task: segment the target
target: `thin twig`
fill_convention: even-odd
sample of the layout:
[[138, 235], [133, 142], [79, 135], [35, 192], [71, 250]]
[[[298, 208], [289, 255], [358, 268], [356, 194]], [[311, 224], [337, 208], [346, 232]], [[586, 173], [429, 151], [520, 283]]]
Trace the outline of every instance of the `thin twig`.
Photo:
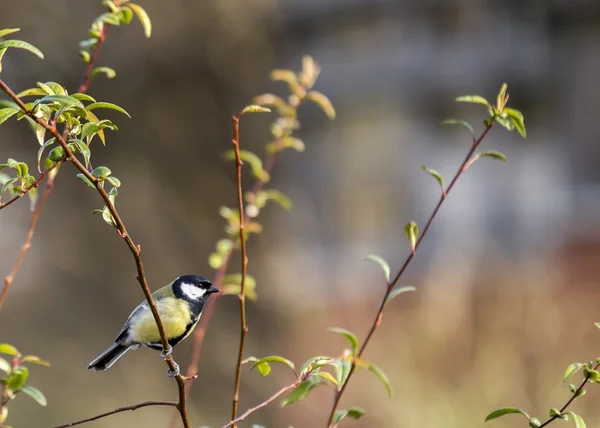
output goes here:
[[[240, 310], [241, 326], [240, 341], [237, 365], [232, 409], [232, 420], [236, 419], [239, 401], [239, 396], [241, 377], [243, 354], [248, 328], [246, 320], [245, 291], [246, 279], [248, 260], [246, 250], [245, 221], [242, 182], [242, 162], [240, 152], [239, 129], [239, 116], [233, 116], [233, 128], [234, 136], [232, 142], [234, 146], [236, 165], [237, 187], [238, 206], [240, 223], [239, 228], [239, 232], [241, 251], [241, 269], [241, 288], [238, 296], [240, 303]], [[233, 428], [237, 427], [234, 421]]]
[[[542, 428], [548, 425], [552, 422], [560, 417], [571, 404], [579, 395], [588, 381], [589, 381], [591, 376], [589, 375], [585, 376], [578, 388], [575, 391], [570, 398], [563, 406], [559, 411], [559, 413], [549, 417], [539, 428]], [[597, 363], [593, 370], [597, 370], [600, 366], [600, 363]]]
[[24, 189], [17, 195], [5, 203], [0, 203], [0, 210], [5, 208], [13, 203], [25, 195], [34, 188], [37, 188], [42, 181], [48, 176], [50, 172], [56, 168], [61, 164], [62, 164], [63, 160], [60, 160], [52, 165], [37, 178], [34, 183], [28, 186]]
[[376, 329], [380, 325], [386, 300], [398, 282], [413, 259], [419, 246], [427, 234], [434, 219], [445, 200], [459, 178], [466, 170], [469, 162], [475, 151], [492, 128], [495, 122], [489, 122], [482, 134], [473, 143], [460, 167], [445, 191], [441, 196], [416, 243], [414, 249], [409, 255], [397, 274], [389, 284], [379, 306], [377, 314], [365, 339], [356, 356], [353, 360], [347, 377], [340, 390], [335, 394], [334, 401], [329, 417], [328, 427], [332, 428], [334, 418], [341, 398], [357, 366]]
[[[113, 218], [120, 237], [125, 241], [131, 252], [135, 261], [137, 272], [136, 277], [142, 288], [147, 300], [158, 328], [160, 334], [162, 345], [165, 350], [170, 348], [164, 326], [160, 318], [156, 304], [154, 301], [149, 287], [146, 278], [141, 255], [141, 247], [134, 243], [109, 196], [102, 186], [102, 180], [94, 177], [72, 152], [63, 137], [58, 131], [56, 127], [49, 124], [34, 115], [14, 92], [0, 79], [0, 88], [15, 101], [24, 112], [53, 135], [64, 150], [68, 159], [94, 186], [104, 201], [106, 206]], [[178, 385], [179, 395], [178, 409], [185, 428], [190, 428], [190, 422], [187, 413], [185, 387], [186, 378], [180, 374], [175, 377]], [[177, 371], [177, 367], [171, 354], [164, 359], [172, 372]]]
[[[18, 272], [25, 258], [25, 257], [31, 246], [31, 241], [42, 210], [47, 199], [53, 187], [55, 176], [51, 176], [48, 181], [41, 197], [37, 203], [32, 213], [31, 219], [27, 235], [16, 262], [11, 271], [4, 279], [4, 287], [0, 296], [0, 308], [1, 308], [14, 279]], [[57, 163], [53, 165], [53, 167], [59, 164]], [[50, 167], [47, 172], [52, 169]]]
[[236, 426], [236, 424], [244, 420], [251, 414], [265, 407], [275, 400], [280, 396], [286, 392], [292, 389], [296, 388], [302, 379], [298, 379], [293, 383], [284, 387], [267, 399], [261, 403], [249, 409], [244, 413], [240, 416], [224, 425], [222, 428], [228, 428], [232, 426]]
[[96, 420], [118, 413], [128, 411], [132, 411], [141, 408], [151, 406], [171, 406], [176, 407], [179, 405], [175, 402], [165, 401], [147, 401], [145, 402], [129, 406], [117, 408], [111, 411], [104, 413], [85, 419], [74, 422], [69, 423], [62, 425], [56, 426], [53, 428], [66, 428], [82, 424]]
[[97, 39], [97, 43], [90, 56], [90, 60], [87, 65], [80, 85], [78, 89], [78, 93], [85, 93], [88, 89], [92, 79], [91, 72], [92, 72], [99, 53], [102, 46], [105, 40], [107, 32], [111, 25], [105, 23]]
[[[222, 295], [221, 293], [213, 296], [204, 307], [202, 316], [198, 326], [194, 331], [193, 338], [192, 350], [190, 354], [190, 361], [186, 371], [186, 376], [189, 377], [196, 375], [198, 371], [198, 364], [202, 345], [206, 332], [206, 330], [214, 312], [218, 300]], [[217, 287], [221, 286], [226, 274], [234, 251], [230, 250], [225, 257], [222, 265], [215, 273], [212, 283]], [[268, 155], [265, 159], [264, 169], [267, 173], [271, 173], [278, 157], [276, 152]], [[261, 180], [257, 178], [251, 191], [254, 195], [261, 191], [265, 183]], [[186, 384], [186, 392], [189, 394], [192, 384]], [[170, 427], [174, 427], [175, 420], [171, 420]], [[249, 217], [245, 214], [244, 221], [248, 221]]]

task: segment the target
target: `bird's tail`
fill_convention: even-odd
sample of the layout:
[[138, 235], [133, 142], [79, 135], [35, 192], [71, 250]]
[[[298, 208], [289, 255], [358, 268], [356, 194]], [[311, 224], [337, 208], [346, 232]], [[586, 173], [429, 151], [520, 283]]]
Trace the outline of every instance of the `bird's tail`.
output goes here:
[[103, 352], [95, 359], [88, 365], [88, 370], [101, 371], [109, 369], [113, 364], [127, 352], [130, 348], [130, 346], [124, 346], [119, 343], [115, 343]]

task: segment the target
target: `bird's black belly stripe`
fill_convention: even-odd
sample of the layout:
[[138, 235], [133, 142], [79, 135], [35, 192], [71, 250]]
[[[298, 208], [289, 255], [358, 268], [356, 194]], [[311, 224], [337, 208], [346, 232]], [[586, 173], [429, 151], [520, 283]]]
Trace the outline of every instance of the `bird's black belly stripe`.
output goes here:
[[[174, 338], [169, 338], [168, 342], [171, 347], [173, 347], [186, 337], [197, 322], [197, 318], [187, 325], [185, 331], [180, 335]], [[149, 347], [149, 348], [157, 350], [163, 350], [163, 346], [161, 340], [156, 342], [151, 342], [145, 345]]]

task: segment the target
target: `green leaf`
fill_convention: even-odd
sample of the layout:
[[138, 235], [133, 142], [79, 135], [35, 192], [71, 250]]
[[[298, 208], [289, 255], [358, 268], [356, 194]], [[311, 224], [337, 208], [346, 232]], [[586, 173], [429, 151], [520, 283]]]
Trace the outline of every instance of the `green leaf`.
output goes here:
[[6, 108], [0, 109], [0, 124], [4, 123], [7, 120], [14, 115], [20, 110], [12, 108], [8, 107], [10, 108]]
[[109, 79], [116, 77], [116, 73], [115, 70], [109, 67], [96, 67], [98, 68], [94, 68], [90, 74], [90, 77], [94, 77], [99, 74], [105, 74], [105, 76]]
[[469, 130], [472, 135], [474, 135], [474, 131], [472, 126], [467, 122], [462, 120], [452, 119], [447, 119], [443, 121], [442, 120], [441, 125], [455, 125], [464, 127]]
[[348, 361], [337, 359], [333, 360], [333, 367], [335, 372], [338, 385], [343, 386], [346, 381], [350, 371], [351, 367], [351, 363]]
[[52, 93], [59, 95], [68, 95], [68, 94], [65, 88], [61, 85], [55, 82], [53, 82], [49, 81], [44, 84], [52, 89]]
[[333, 358], [330, 356], [315, 356], [310, 358], [301, 366], [300, 373], [304, 375], [306, 370], [311, 370], [315, 368], [314, 366], [318, 363], [326, 361], [326, 362], [333, 363]]
[[[56, 162], [57, 162], [65, 156], [65, 151], [63, 147], [61, 146], [57, 146], [50, 151], [48, 155], [48, 159], [55, 163]], [[47, 140], [50, 141], [52, 140]]]
[[84, 163], [86, 168], [88, 168], [90, 159], [91, 157], [91, 151], [87, 144], [83, 141], [79, 139], [72, 139], [68, 142], [75, 144], [78, 150], [77, 150], [84, 158]]
[[568, 414], [571, 416], [576, 428], [586, 428], [586, 425], [583, 419], [577, 414], [571, 411], [569, 411], [565, 413]]
[[306, 94], [306, 98], [319, 106], [329, 119], [335, 119], [336, 113], [334, 108], [331, 102], [328, 97], [321, 93], [317, 91], [310, 91]]
[[257, 105], [249, 105], [245, 107], [244, 107], [240, 114], [240, 116], [247, 113], [269, 113], [272, 111], [268, 108]]
[[429, 174], [435, 178], [438, 182], [440, 186], [443, 193], [445, 194], [445, 191], [444, 180], [441, 174], [437, 171], [433, 169], [428, 168], [424, 165], [422, 165], [421, 169]]
[[48, 367], [50, 367], [50, 363], [36, 356], [32, 355], [27, 355], [21, 359], [21, 362], [31, 363], [41, 365]]
[[[222, 283], [222, 293], [230, 295], [239, 295], [241, 291], [241, 281], [242, 277], [241, 273], [226, 274]], [[256, 300], [258, 296], [255, 291], [256, 287], [256, 282], [255, 278], [250, 275], [246, 275], [245, 286], [245, 295], [248, 299], [252, 300]]]
[[46, 84], [41, 82], [37, 82], [37, 86], [44, 92], [44, 95], [55, 95], [56, 93], [50, 86]]
[[252, 367], [252, 368], [257, 367], [257, 368], [259, 372], [263, 377], [268, 375], [271, 371], [271, 368], [269, 363], [267, 362], [263, 362], [261, 363], [255, 363]]
[[416, 250], [416, 246], [418, 239], [419, 233], [419, 229], [417, 223], [413, 221], [411, 221], [405, 226], [404, 231], [406, 236], [409, 241], [413, 254], [414, 254]]
[[81, 50], [80, 49], [79, 54], [82, 60], [85, 64], [89, 64], [91, 57], [89, 52], [85, 50]]
[[17, 348], [9, 344], [5, 343], [1, 343], [0, 346], [0, 354], [5, 354], [13, 356], [17, 356], [19, 357], [21, 355], [17, 349]]
[[29, 371], [26, 367], [20, 366], [15, 368], [9, 377], [6, 383], [11, 389], [15, 391], [20, 389], [24, 386], [27, 381], [29, 375]]
[[333, 419], [334, 424], [337, 424], [346, 417], [349, 417], [355, 419], [360, 419], [366, 413], [364, 409], [358, 408], [353, 408], [349, 409], [341, 409], [335, 412], [334, 421]]
[[121, 22], [120, 15], [116, 13], [105, 13], [99, 17], [100, 20], [110, 25], [116, 26], [120, 26]]
[[107, 181], [116, 188], [118, 188], [121, 186], [121, 182], [118, 178], [114, 176], [111, 176], [107, 178]]
[[507, 114], [514, 126], [522, 137], [526, 139], [526, 131], [524, 123], [524, 119], [523, 115], [520, 111], [510, 108], [504, 108], [503, 113]]
[[112, 172], [111, 171], [108, 167], [102, 166], [97, 166], [91, 173], [93, 176], [97, 178], [102, 180], [106, 179], [110, 176]]
[[282, 402], [281, 406], [284, 407], [288, 405], [292, 404], [302, 399], [313, 389], [321, 383], [317, 377], [311, 376], [306, 380], [300, 383]]
[[390, 268], [388, 263], [384, 259], [379, 256], [374, 254], [370, 254], [363, 259], [365, 260], [374, 262], [380, 265], [381, 268], [383, 269], [386, 280], [386, 281], [389, 285], [390, 279]]
[[[255, 177], [264, 183], [268, 182], [270, 178], [268, 172], [263, 169], [262, 160], [255, 153], [245, 150], [240, 150], [240, 158], [243, 162], [247, 162], [250, 166]], [[235, 150], [228, 150], [225, 154], [225, 160], [236, 160]]]
[[341, 328], [333, 327], [335, 328], [329, 328], [328, 331], [342, 334], [346, 339], [350, 345], [352, 350], [352, 356], [356, 356], [358, 352], [359, 342], [357, 337], [351, 332], [345, 329]]
[[87, 94], [83, 93], [75, 93], [70, 96], [80, 101], [85, 101], [95, 103], [96, 101], [93, 97]]
[[455, 101], [459, 102], [463, 102], [479, 104], [484, 105], [490, 109], [492, 108], [488, 101], [484, 98], [478, 95], [467, 95], [465, 96], [461, 96], [457, 97]]
[[261, 358], [261, 359], [254, 363], [250, 370], [264, 363], [270, 363], [274, 362], [281, 363], [287, 365], [295, 374], [295, 366], [293, 362], [282, 357], [278, 356], [269, 356], [267, 357]]
[[27, 385], [22, 388], [21, 391], [30, 397], [42, 406], [46, 406], [47, 402], [46, 398], [42, 392], [38, 389], [32, 386]]
[[569, 365], [565, 372], [563, 379], [563, 382], [565, 382], [574, 374], [580, 369], [584, 366], [582, 365], [584, 364], [576, 362]]
[[47, 92], [40, 88], [35, 87], [37, 88], [31, 88], [23, 91], [16, 95], [20, 98], [28, 96], [43, 96], [47, 95]]
[[20, 107], [14, 102], [10, 100], [0, 100], [0, 108], [10, 108], [20, 110]]
[[541, 427], [541, 421], [538, 419], [534, 417], [531, 417], [529, 420], [529, 426], [532, 428], [537, 428]]
[[136, 14], [142, 25], [144, 30], [145, 35], [148, 39], [151, 35], [152, 27], [150, 19], [148, 15], [144, 9], [140, 6], [136, 4], [132, 3], [127, 3], [125, 7], [128, 7]]
[[0, 358], [0, 370], [6, 373], [6, 374], [10, 374], [12, 371], [12, 367], [10, 363], [9, 362], [2, 358]]
[[482, 157], [489, 157], [500, 160], [504, 162], [508, 161], [507, 160], [506, 156], [500, 152], [492, 150], [488, 151], [484, 151], [476, 153], [470, 160], [468, 165], [470, 165]]
[[314, 373], [313, 376], [317, 376], [329, 381], [333, 384], [337, 386], [338, 385], [338, 381], [329, 373], [324, 371], [318, 371]]
[[19, 40], [7, 40], [0, 42], [0, 50], [6, 48], [14, 48], [23, 49], [28, 51], [34, 54], [43, 60], [44, 56], [43, 53], [39, 49], [27, 42]]
[[267, 144], [266, 149], [267, 153], [271, 154], [276, 153], [286, 148], [292, 148], [298, 152], [303, 152], [305, 149], [305, 145], [303, 141], [295, 137], [289, 136], [283, 137], [280, 140]]
[[115, 110], [131, 118], [131, 117], [124, 109], [119, 106], [112, 103], [106, 102], [95, 102], [85, 107], [86, 110], [89, 111], [99, 108], [103, 108]]
[[44, 97], [35, 101], [33, 107], [37, 106], [39, 104], [58, 104], [63, 111], [71, 110], [79, 116], [86, 117], [86, 112], [83, 104], [77, 99], [73, 97], [65, 95], [48, 95]]
[[20, 28], [9, 28], [7, 29], [0, 29], [0, 38], [4, 37], [7, 35], [20, 31]]
[[81, 180], [87, 185], [92, 188], [95, 188], [95, 185], [82, 173], [77, 174], [77, 176], [80, 180]]
[[129, 9], [125, 7], [118, 8], [118, 12], [121, 24], [126, 25], [130, 23], [133, 17], [133, 12]]
[[397, 296], [405, 292], [412, 291], [416, 291], [416, 288], [413, 286], [402, 286], [404, 287], [399, 287], [394, 289], [388, 296], [386, 299], [384, 304], [386, 304], [386, 305]]
[[[43, 155], [45, 148], [55, 143], [56, 139], [53, 137], [47, 141], [43, 144], [42, 145], [38, 151], [37, 160], [38, 170], [41, 174], [41, 159]], [[64, 153], [64, 148], [63, 150], [63, 155]]]
[[28, 175], [29, 168], [28, 167], [24, 162], [18, 162], [14, 167], [16, 170], [19, 178], [23, 178]]
[[389, 380], [386, 374], [377, 366], [371, 363], [363, 361], [359, 361], [358, 366], [362, 367], [367, 369], [376, 375], [383, 384], [387, 391], [390, 398], [393, 394], [393, 389]]
[[528, 419], [530, 419], [530, 416], [523, 410], [519, 408], [511, 407], [506, 407], [504, 408], [500, 408], [493, 411], [485, 417], [485, 422], [495, 419], [508, 414], [520, 414], [524, 416]]

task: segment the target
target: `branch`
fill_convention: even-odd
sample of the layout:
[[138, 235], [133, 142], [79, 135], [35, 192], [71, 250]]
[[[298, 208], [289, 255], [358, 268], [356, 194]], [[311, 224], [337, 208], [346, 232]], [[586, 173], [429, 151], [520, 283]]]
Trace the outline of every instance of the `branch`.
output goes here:
[[[551, 416], [539, 427], [542, 428], [548, 425], [552, 422], [560, 417], [571, 404], [579, 395], [588, 381], [591, 379], [589, 373], [583, 380], [579, 386], [575, 391], [567, 402], [563, 406], [559, 411], [559, 414]], [[600, 363], [597, 363], [593, 370], [597, 370], [600, 366]]]
[[140, 408], [151, 406], [172, 406], [177, 407], [178, 403], [174, 402], [164, 401], [148, 401], [145, 402], [129, 406], [117, 408], [111, 411], [104, 413], [85, 419], [61, 425], [54, 427], [55, 428], [66, 428], [82, 424], [103, 418], [117, 413], [136, 410]]
[[[92, 183], [100, 195], [113, 218], [120, 236], [126, 243], [130, 250], [135, 261], [137, 272], [136, 277], [142, 288], [151, 310], [159, 331], [163, 348], [166, 350], [170, 348], [164, 326], [160, 318], [156, 304], [153, 299], [146, 278], [141, 255], [141, 247], [133, 242], [129, 234], [114, 205], [111, 201], [107, 192], [103, 189], [101, 180], [93, 176], [71, 151], [62, 135], [58, 131], [56, 127], [45, 122], [40, 118], [36, 117], [6, 84], [0, 79], [0, 87], [9, 97], [15, 101], [24, 112], [53, 135], [64, 150], [68, 161], [74, 164], [77, 169]], [[189, 428], [190, 422], [187, 413], [185, 387], [186, 378], [179, 373], [175, 378], [178, 384], [179, 396], [178, 408], [184, 427]], [[178, 368], [171, 355], [168, 355], [165, 360], [171, 371], [178, 372]]]
[[34, 183], [24, 189], [17, 195], [5, 203], [0, 203], [0, 210], [5, 208], [26, 194], [31, 190], [38, 187], [41, 182], [48, 176], [50, 172], [56, 168], [61, 164], [62, 164], [63, 160], [60, 160], [52, 165], [38, 177]]
[[347, 377], [340, 390], [335, 394], [334, 401], [329, 418], [328, 427], [333, 427], [333, 420], [341, 398], [357, 366], [357, 361], [360, 361], [364, 352], [376, 330], [380, 325], [386, 300], [398, 282], [413, 259], [419, 246], [427, 234], [433, 221], [442, 205], [460, 177], [468, 169], [468, 164], [475, 151], [493, 127], [494, 122], [490, 121], [486, 126], [480, 137], [473, 141], [472, 145], [460, 167], [445, 191], [443, 191], [439, 200], [427, 222], [425, 227], [422, 233], [416, 242], [414, 249], [409, 255], [397, 274], [389, 284], [379, 306], [378, 312], [364, 341], [356, 356], [353, 360]]
[[224, 425], [222, 428], [228, 428], [232, 426], [236, 427], [236, 424], [244, 420], [251, 414], [264, 407], [265, 407], [275, 400], [280, 396], [289, 390], [296, 388], [302, 379], [298, 379], [293, 383], [284, 387], [267, 399], [254, 407], [250, 408], [244, 413], [240, 416]]
[[[241, 377], [243, 354], [248, 328], [246, 320], [245, 291], [247, 268], [248, 260], [246, 252], [245, 219], [242, 184], [242, 167], [243, 163], [240, 154], [239, 129], [239, 122], [240, 116], [233, 116], [233, 129], [234, 137], [232, 141], [234, 146], [236, 166], [238, 207], [239, 212], [240, 224], [239, 236], [240, 238], [242, 266], [241, 277], [241, 287], [239, 296], [240, 304], [241, 331], [238, 358], [236, 369], [236, 375], [231, 419], [235, 420], [237, 415]], [[234, 421], [233, 428], [237, 427]]]
[[[47, 199], [53, 187], [56, 173], [49, 176], [42, 196], [33, 210], [29, 228], [28, 229], [27, 236], [17, 260], [10, 272], [5, 278], [5, 284], [0, 297], [0, 309], [14, 280], [31, 246], [31, 242], [39, 217]], [[96, 61], [108, 30], [109, 26], [107, 23], [103, 28], [97, 44], [92, 53], [87, 67], [78, 90], [79, 93], [85, 93], [89, 87], [91, 80], [91, 72]], [[34, 184], [35, 188], [47, 174], [59, 166], [64, 160], [60, 160], [45, 171]], [[4, 208], [20, 197], [16, 197], [5, 204], [0, 205], [0, 209]], [[24, 193], [26, 193], [32, 188], [27, 188]], [[63, 139], [66, 135], [67, 134], [63, 134]]]

